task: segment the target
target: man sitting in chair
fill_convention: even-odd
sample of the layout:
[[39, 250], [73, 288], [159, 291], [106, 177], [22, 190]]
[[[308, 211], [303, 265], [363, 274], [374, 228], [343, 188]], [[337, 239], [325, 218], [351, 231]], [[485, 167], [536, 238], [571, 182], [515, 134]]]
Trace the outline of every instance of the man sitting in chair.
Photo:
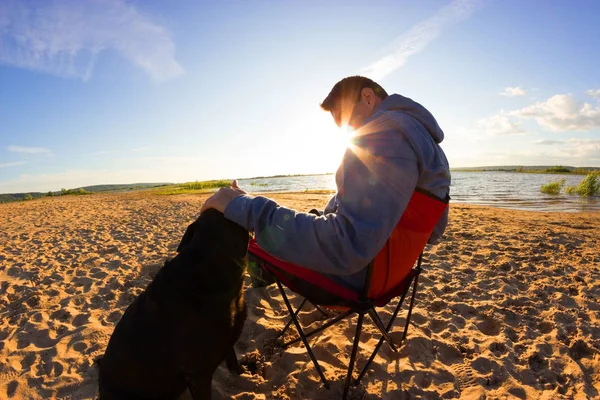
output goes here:
[[[448, 197], [451, 178], [447, 159], [439, 144], [444, 138], [443, 132], [430, 112], [422, 106], [410, 99], [397, 94], [388, 95], [380, 85], [366, 77], [352, 76], [338, 81], [321, 105], [322, 109], [330, 112], [338, 126], [348, 125], [354, 129], [355, 135], [345, 154], [336, 175], [337, 192], [328, 203], [322, 216], [286, 208], [263, 196], [252, 196], [239, 188], [235, 180], [230, 188], [221, 188], [203, 204], [201, 212], [209, 208], [214, 208], [224, 213], [225, 217], [254, 232], [258, 245], [273, 256], [290, 263], [314, 270], [347, 287], [360, 290], [365, 284], [367, 266], [379, 252], [398, 223], [414, 191], [418, 188], [442, 199]], [[447, 210], [436, 226], [430, 239], [430, 243], [438, 242], [447, 226]]]

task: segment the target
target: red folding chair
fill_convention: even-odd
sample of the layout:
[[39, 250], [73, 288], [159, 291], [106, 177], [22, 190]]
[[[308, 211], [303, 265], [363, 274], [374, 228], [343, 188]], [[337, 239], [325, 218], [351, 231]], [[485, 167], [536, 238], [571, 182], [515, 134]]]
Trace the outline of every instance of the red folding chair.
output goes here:
[[[312, 351], [307, 339], [329, 327], [354, 313], [358, 314], [356, 330], [342, 399], [346, 399], [352, 377], [364, 316], [368, 314], [382, 335], [382, 336], [354, 384], [359, 383], [384, 341], [395, 351], [405, 340], [413, 308], [422, 261], [423, 250], [428, 241], [435, 226], [448, 207], [449, 197], [441, 199], [418, 188], [413, 194], [403, 215], [385, 245], [369, 265], [365, 287], [361, 293], [343, 286], [318, 272], [277, 259], [258, 246], [255, 240], [251, 240], [248, 251], [252, 257], [259, 258], [261, 267], [273, 276], [283, 298], [291, 317], [281, 334], [293, 323], [301, 337], [283, 344], [284, 348], [301, 341], [304, 345], [325, 387], [329, 390], [329, 385]], [[345, 311], [311, 332], [305, 333], [297, 318], [298, 313], [308, 300], [322, 311], [319, 306], [341, 308]], [[412, 284], [413, 289], [403, 334], [399, 344], [394, 343], [389, 333]], [[384, 306], [399, 295], [400, 300], [386, 327], [374, 308]], [[285, 293], [283, 285], [304, 297], [298, 309], [294, 311]]]

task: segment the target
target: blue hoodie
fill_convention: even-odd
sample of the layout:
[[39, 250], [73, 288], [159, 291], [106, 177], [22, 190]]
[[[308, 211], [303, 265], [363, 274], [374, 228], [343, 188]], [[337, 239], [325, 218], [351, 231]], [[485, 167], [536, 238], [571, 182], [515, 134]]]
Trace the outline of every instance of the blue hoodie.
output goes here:
[[[381, 249], [400, 219], [416, 187], [423, 189], [441, 198], [449, 196], [450, 176], [449, 166], [444, 153], [438, 144], [443, 140], [444, 134], [431, 113], [419, 104], [398, 94], [392, 94], [382, 101], [373, 114], [357, 131], [352, 143], [347, 149], [336, 175], [337, 192], [328, 203], [323, 216], [304, 213], [283, 207], [266, 197], [245, 195], [235, 198], [225, 210], [225, 217], [254, 232], [258, 245], [277, 258], [323, 273], [347, 287], [359, 289], [364, 285], [367, 265]], [[430, 243], [437, 243], [444, 232], [448, 219], [447, 211], [434, 230]]]

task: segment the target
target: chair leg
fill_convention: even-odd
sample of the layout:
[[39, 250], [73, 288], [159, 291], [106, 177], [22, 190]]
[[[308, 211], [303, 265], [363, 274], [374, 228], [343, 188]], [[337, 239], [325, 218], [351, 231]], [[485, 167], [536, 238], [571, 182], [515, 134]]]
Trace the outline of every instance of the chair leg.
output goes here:
[[355, 335], [354, 340], [353, 347], [350, 359], [346, 381], [345, 382], [343, 395], [342, 399], [344, 400], [346, 399], [352, 377], [356, 355], [359, 345], [362, 326], [363, 323], [364, 313], [359, 313], [357, 322], [357, 326]]
[[383, 325], [383, 323], [376, 312], [374, 308], [370, 308], [368, 312], [371, 318], [382, 335], [388, 343], [391, 348], [394, 352], [398, 352], [389, 333]]
[[324, 316], [328, 316], [328, 314], [321, 308], [316, 304], [313, 304], [314, 307]]
[[401, 346], [404, 341], [406, 337], [411, 317], [415, 298], [417, 290], [418, 281], [419, 275], [417, 274], [414, 279], [414, 282], [413, 291], [409, 308], [408, 312], [405, 326], [402, 338], [399, 345]]
[[[296, 310], [294, 314], [297, 316], [300, 310], [301, 310], [308, 300], [307, 298], [304, 298], [300, 305], [299, 306]], [[290, 318], [284, 327], [279, 336], [283, 336], [291, 324], [292, 322], [291, 318]], [[326, 312], [317, 305], [311, 303], [323, 316], [327, 317], [328, 315]]]
[[[308, 301], [305, 297], [299, 306], [294, 313], [295, 317], [296, 315], [296, 318], [299, 312], [306, 303]], [[279, 336], [283, 336], [287, 330], [290, 326], [292, 322], [292, 318], [290, 318], [285, 326], [281, 332]]]
[[287, 297], [280, 281], [277, 278], [276, 281], [285, 303], [292, 318], [292, 320], [311, 359], [314, 364], [321, 379], [326, 389], [329, 389], [330, 387], [315, 357], [304, 333], [297, 319], [293, 309]]
[[[353, 313], [355, 311], [349, 310], [345, 312], [328, 321], [321, 326], [304, 335], [307, 339], [315, 334], [320, 332], [333, 325]], [[283, 344], [284, 348], [296, 343], [302, 339], [298, 338]]]
[[[358, 377], [355, 381], [356, 386], [364, 376], [368, 368], [378, 352], [384, 341], [384, 336], [379, 341], [367, 362]], [[407, 289], [402, 295], [394, 312], [387, 325], [386, 330], [388, 332], [390, 331], [396, 318], [398, 313], [402, 306], [408, 291]], [[412, 297], [413, 301], [415, 296], [417, 287], [416, 286], [417, 281], [415, 277]], [[407, 317], [405, 328], [405, 333], [410, 319], [410, 313]], [[404, 339], [404, 335], [400, 344], [401, 345]]]

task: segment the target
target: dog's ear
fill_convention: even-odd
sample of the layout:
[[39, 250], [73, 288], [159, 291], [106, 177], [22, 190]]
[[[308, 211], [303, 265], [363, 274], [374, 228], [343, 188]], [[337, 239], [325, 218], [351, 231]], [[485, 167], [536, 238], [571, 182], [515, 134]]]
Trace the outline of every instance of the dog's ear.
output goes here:
[[191, 223], [187, 228], [177, 248], [176, 252], [181, 252], [185, 247], [191, 243], [194, 236], [195, 227], [194, 229], [194, 227], [195, 223]]

